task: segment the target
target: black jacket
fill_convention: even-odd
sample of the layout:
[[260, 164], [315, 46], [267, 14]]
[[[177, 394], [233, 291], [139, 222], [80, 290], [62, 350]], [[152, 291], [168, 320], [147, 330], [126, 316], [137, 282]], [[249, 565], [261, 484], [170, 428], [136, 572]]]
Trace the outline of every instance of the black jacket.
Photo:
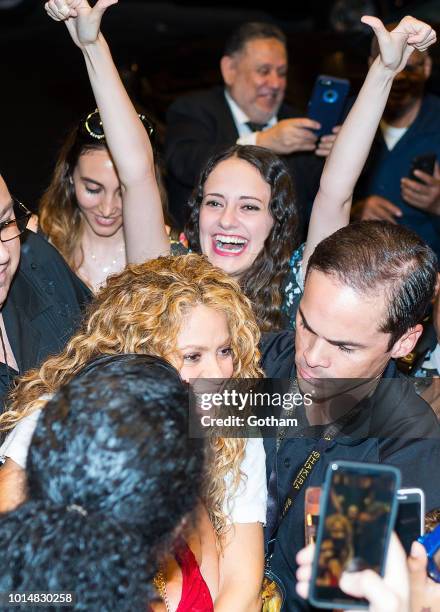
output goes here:
[[[39, 365], [50, 355], [59, 353], [75, 331], [81, 319], [82, 310], [92, 297], [91, 292], [71, 270], [58, 251], [40, 235], [27, 231], [22, 238], [20, 262], [3, 307], [2, 312], [7, 335], [19, 369], [20, 374]], [[0, 395], [2, 404], [12, 379], [18, 373], [0, 363]]]
[[[213, 154], [225, 150], [236, 143], [239, 136], [229, 107], [226, 100], [223, 87], [218, 86], [211, 89], [179, 97], [170, 107], [167, 114], [167, 136], [165, 146], [165, 158], [167, 169], [167, 182], [171, 212], [178, 222], [182, 225], [185, 219], [185, 207], [205, 163]], [[300, 153], [283, 157], [295, 182], [298, 205], [302, 218], [308, 218], [308, 210], [316, 194], [324, 162], [313, 154]], [[286, 104], [282, 104], [278, 113], [278, 120], [302, 116], [299, 112]]]
[[[338, 459], [390, 464], [399, 468], [402, 474], [402, 487], [420, 487], [425, 491], [427, 511], [440, 507], [440, 426], [430, 406], [417, 395], [411, 382], [404, 376], [398, 373], [394, 363], [390, 362], [378, 387], [371, 400], [362, 401], [362, 407], [354, 422], [349, 423], [350, 435], [346, 435], [346, 430], [329, 445], [309, 476], [289, 512], [281, 524], [278, 532], [272, 564], [274, 571], [282, 577], [288, 592], [286, 607], [287, 611], [310, 610], [309, 604], [300, 598], [295, 591], [296, 554], [304, 545], [304, 493], [307, 486], [322, 486], [328, 464]], [[321, 433], [310, 427], [298, 433], [297, 437], [283, 440], [277, 452], [274, 438], [265, 439], [268, 479], [274, 468], [277, 474], [277, 492], [278, 504], [282, 504], [300, 467], [312, 451]], [[291, 378], [296, 376], [294, 361], [294, 332], [267, 333], [262, 342], [262, 366], [269, 378]]]

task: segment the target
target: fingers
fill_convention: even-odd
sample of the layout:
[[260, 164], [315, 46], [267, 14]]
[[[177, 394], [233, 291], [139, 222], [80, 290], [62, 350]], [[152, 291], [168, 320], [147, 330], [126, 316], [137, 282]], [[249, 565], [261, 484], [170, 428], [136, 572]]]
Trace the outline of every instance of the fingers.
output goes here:
[[408, 567], [410, 574], [411, 579], [420, 580], [423, 584], [426, 580], [426, 573], [428, 560], [426, 550], [422, 544], [416, 541], [412, 543], [410, 555], [408, 558]]
[[296, 556], [296, 562], [300, 565], [311, 564], [313, 559], [315, 548], [315, 544], [312, 543], [307, 546], [299, 551]]
[[296, 556], [296, 560], [298, 564], [298, 568], [296, 574], [297, 579], [296, 590], [297, 592], [302, 598], [307, 599], [308, 595], [312, 569], [312, 564], [315, 548], [315, 544], [310, 544], [298, 552]]
[[401, 602], [398, 596], [391, 589], [387, 587], [383, 579], [375, 572], [371, 570], [364, 570], [366, 571], [352, 573], [344, 572], [339, 583], [340, 588], [346, 593], [356, 597], [363, 597], [367, 599], [373, 608], [376, 606], [380, 609], [389, 612], [401, 612]]
[[333, 134], [327, 135], [322, 137], [319, 142], [317, 148], [315, 152], [316, 155], [325, 157], [329, 155], [331, 151], [337, 136], [334, 132]]
[[417, 182], [405, 177], [401, 179], [401, 190], [402, 198], [409, 203], [421, 207], [428, 207], [434, 202], [437, 194], [436, 183], [435, 178], [430, 185]]
[[49, 16], [53, 19], [57, 21], [63, 21], [71, 17], [75, 17], [77, 14], [76, 8], [80, 2], [70, 3], [66, 0], [51, 0], [45, 4], [45, 9]]
[[426, 185], [431, 186], [435, 186], [437, 182], [436, 178], [429, 174], [420, 170], [414, 170], [414, 175], [421, 179]]
[[305, 117], [303, 118], [296, 118], [288, 120], [287, 121], [293, 126], [310, 130], [317, 130], [321, 128], [321, 124], [318, 122], [314, 120]]
[[373, 196], [366, 199], [363, 205], [360, 216], [361, 220], [375, 220], [388, 221], [395, 224], [396, 222], [396, 217], [401, 217], [402, 213], [400, 209], [392, 203], [385, 199], [378, 196]]
[[436, 33], [428, 24], [409, 16], [405, 16], [400, 22], [393, 32], [406, 34], [408, 38], [406, 42], [420, 51], [424, 51], [432, 44], [436, 41]]

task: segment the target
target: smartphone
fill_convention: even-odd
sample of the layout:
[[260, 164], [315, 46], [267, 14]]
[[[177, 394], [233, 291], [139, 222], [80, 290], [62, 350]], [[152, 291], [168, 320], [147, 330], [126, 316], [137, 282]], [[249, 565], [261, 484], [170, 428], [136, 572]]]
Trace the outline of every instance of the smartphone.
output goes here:
[[325, 75], [319, 75], [316, 79], [310, 100], [308, 104], [308, 117], [321, 123], [321, 129], [314, 131], [319, 137], [332, 133], [332, 129], [337, 125], [341, 119], [350, 87], [350, 82], [346, 79], [342, 79]]
[[320, 501], [321, 487], [308, 487], [305, 492], [305, 499], [304, 503], [305, 515], [305, 545], [316, 542], [316, 535], [319, 522], [319, 505]]
[[412, 543], [424, 534], [425, 506], [425, 498], [424, 493], [421, 489], [415, 488], [409, 489], [401, 489], [397, 491], [398, 509], [396, 521], [395, 530], [408, 556], [409, 555]]
[[370, 568], [383, 576], [386, 557], [390, 537], [394, 526], [398, 505], [396, 493], [400, 485], [400, 471], [392, 466], [344, 461], [336, 461], [329, 464], [320, 502], [320, 517], [309, 594], [309, 602], [316, 607], [350, 609], [368, 608], [368, 602], [364, 599], [356, 598], [344, 593], [338, 586], [343, 571], [359, 571]]
[[414, 170], [420, 170], [432, 176], [434, 173], [435, 164], [437, 157], [435, 153], [427, 153], [414, 157], [411, 162], [411, 166], [409, 176], [409, 178], [418, 182], [422, 182], [418, 177], [414, 175]]

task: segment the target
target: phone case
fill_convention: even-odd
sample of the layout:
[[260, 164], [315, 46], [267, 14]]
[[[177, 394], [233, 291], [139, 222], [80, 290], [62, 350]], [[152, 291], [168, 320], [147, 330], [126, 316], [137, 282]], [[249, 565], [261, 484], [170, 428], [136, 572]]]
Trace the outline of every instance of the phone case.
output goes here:
[[418, 182], [422, 182], [418, 177], [414, 175], [414, 170], [420, 170], [432, 176], [434, 173], [435, 164], [437, 157], [435, 153], [427, 153], [414, 157], [411, 162], [411, 166], [409, 176], [409, 178]]
[[319, 137], [324, 135], [331, 134], [333, 129], [340, 121], [345, 105], [346, 100], [350, 87], [350, 82], [346, 79], [342, 79], [325, 75], [319, 75], [316, 80], [308, 106], [308, 117], [317, 121], [321, 124], [321, 129], [314, 131]]
[[[315, 596], [314, 590], [317, 576], [318, 566], [318, 552], [320, 549], [324, 531], [325, 522], [324, 518], [327, 512], [331, 488], [332, 476], [335, 470], [332, 466], [336, 466], [340, 472], [345, 469], [351, 472], [358, 471], [358, 473], [364, 472], [375, 473], [385, 472], [394, 474], [394, 489], [395, 493], [392, 499], [389, 522], [390, 526], [386, 535], [385, 546], [385, 550], [387, 550], [392, 531], [396, 518], [398, 505], [396, 493], [400, 486], [401, 478], [400, 472], [397, 468], [387, 465], [356, 462], [337, 460], [330, 463], [327, 470], [320, 500], [320, 518], [316, 543], [315, 555], [312, 567], [312, 575], [310, 583], [309, 602], [318, 608], [331, 609], [368, 609], [368, 604], [361, 602], [359, 603], [351, 601], [346, 603], [342, 602], [324, 601]], [[385, 567], [386, 555], [384, 555], [382, 561], [380, 575], [383, 575]]]

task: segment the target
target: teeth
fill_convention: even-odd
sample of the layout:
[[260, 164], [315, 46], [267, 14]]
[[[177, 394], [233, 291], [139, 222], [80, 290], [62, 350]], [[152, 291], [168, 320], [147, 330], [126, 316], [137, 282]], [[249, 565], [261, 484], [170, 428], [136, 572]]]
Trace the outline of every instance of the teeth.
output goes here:
[[217, 241], [223, 243], [235, 244], [240, 245], [245, 245], [247, 242], [247, 240], [232, 236], [220, 235], [215, 236], [216, 240]]

